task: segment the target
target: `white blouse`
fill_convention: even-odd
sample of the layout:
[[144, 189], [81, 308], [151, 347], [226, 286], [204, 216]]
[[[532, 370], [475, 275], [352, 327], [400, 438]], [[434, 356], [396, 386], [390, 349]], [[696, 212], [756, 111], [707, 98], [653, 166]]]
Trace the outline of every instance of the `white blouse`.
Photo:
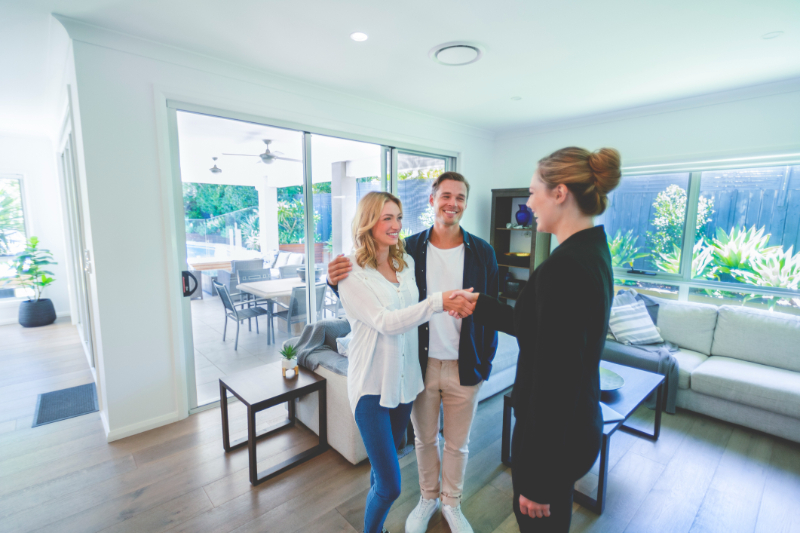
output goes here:
[[415, 277], [414, 260], [406, 253], [404, 258], [408, 266], [396, 274], [400, 285], [394, 285], [375, 269], [359, 267], [353, 255], [349, 257], [353, 268], [347, 278], [339, 282], [338, 291], [353, 333], [348, 349], [348, 393], [353, 413], [360, 398], [365, 395], [380, 395], [380, 405], [389, 409], [413, 401], [424, 388], [418, 353], [418, 326], [428, 321], [433, 314], [443, 310], [442, 292], [432, 294], [425, 300], [419, 302], [419, 293]]

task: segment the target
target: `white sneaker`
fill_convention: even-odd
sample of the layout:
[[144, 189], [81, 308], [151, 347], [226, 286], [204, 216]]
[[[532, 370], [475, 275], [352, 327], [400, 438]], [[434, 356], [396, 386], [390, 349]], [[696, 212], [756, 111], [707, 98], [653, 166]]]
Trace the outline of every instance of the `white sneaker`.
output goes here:
[[405, 533], [424, 533], [427, 529], [428, 523], [439, 507], [439, 499], [426, 499], [421, 496], [418, 504], [409, 515], [406, 521], [405, 528]]
[[452, 533], [474, 533], [472, 527], [462, 513], [459, 505], [454, 508], [446, 504], [442, 508], [442, 513], [450, 528]]

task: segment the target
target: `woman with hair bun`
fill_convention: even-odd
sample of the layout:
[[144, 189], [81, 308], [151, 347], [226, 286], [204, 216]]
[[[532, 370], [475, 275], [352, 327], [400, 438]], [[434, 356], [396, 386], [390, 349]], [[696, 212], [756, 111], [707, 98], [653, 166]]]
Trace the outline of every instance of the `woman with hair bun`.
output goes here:
[[571, 519], [574, 483], [590, 470], [599, 453], [603, 424], [599, 401], [599, 361], [605, 343], [613, 294], [612, 264], [604, 227], [594, 225], [593, 218], [606, 210], [608, 193], [618, 185], [620, 178], [620, 156], [617, 150], [606, 148], [593, 152], [570, 146], [541, 159], [530, 185], [528, 205], [536, 217], [537, 231], [553, 233], [560, 244], [535, 271], [513, 308], [487, 295], [460, 291], [450, 297], [460, 302], [452, 312], [464, 316], [474, 312], [474, 321], [518, 337], [520, 351], [513, 394], [516, 423], [512, 439], [513, 506], [521, 532], [568, 532]]

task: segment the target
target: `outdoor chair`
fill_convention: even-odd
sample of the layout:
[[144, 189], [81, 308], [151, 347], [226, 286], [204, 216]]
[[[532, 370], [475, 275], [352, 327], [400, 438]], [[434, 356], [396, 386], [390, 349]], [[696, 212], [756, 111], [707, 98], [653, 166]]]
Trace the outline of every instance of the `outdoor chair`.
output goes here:
[[325, 301], [323, 305], [325, 311], [330, 312], [333, 316], [333, 318], [339, 318], [339, 314], [340, 310], [343, 311], [343, 305], [342, 307], [340, 298], [329, 288], [325, 293]]
[[263, 259], [256, 259], [252, 260], [231, 260], [231, 270], [218, 270], [216, 281], [227, 287], [230, 295], [234, 301], [238, 301], [242, 299], [241, 293], [237, 290], [238, 282], [237, 274], [239, 270], [248, 270], [263, 269], [264, 264]]
[[[273, 316], [286, 321], [287, 325], [287, 332], [291, 337], [291, 326], [296, 323], [301, 323], [305, 324], [307, 320], [306, 313], [306, 287], [293, 287], [289, 305], [282, 311], [273, 312]], [[316, 306], [317, 318], [321, 320], [325, 294], [327, 287], [326, 283], [318, 283], [316, 286]], [[279, 306], [284, 307], [280, 302], [276, 302]], [[274, 341], [274, 335], [272, 340]]]
[[280, 274], [281, 279], [285, 279], [297, 276], [297, 270], [301, 265], [286, 265], [279, 268]]
[[[260, 269], [256, 270], [237, 270], [238, 284], [271, 280], [271, 273], [269, 269]], [[270, 316], [274, 308], [274, 300], [269, 299], [259, 298], [249, 293], [240, 291], [242, 303], [246, 304], [248, 308], [255, 306], [265, 305]], [[268, 340], [272, 326], [271, 316], [268, 325]]]
[[234, 304], [228, 291], [227, 287], [216, 281], [215, 280], [214, 285], [223, 303], [225, 312], [225, 324], [223, 334], [223, 341], [225, 341], [227, 328], [228, 319], [231, 318], [235, 320], [237, 325], [236, 329], [235, 350], [238, 350], [238, 341], [240, 325], [242, 321], [255, 318], [257, 334], [259, 333], [258, 316], [268, 315], [268, 311], [260, 307], [255, 307], [243, 309], [236, 309], [236, 305], [247, 305], [245, 304]]

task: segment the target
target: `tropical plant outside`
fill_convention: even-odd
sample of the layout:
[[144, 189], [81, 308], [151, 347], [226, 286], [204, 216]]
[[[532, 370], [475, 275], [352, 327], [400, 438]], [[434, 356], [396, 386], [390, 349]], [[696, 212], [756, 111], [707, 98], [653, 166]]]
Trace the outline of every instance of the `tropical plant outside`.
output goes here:
[[[665, 190], [658, 194], [653, 204], [654, 212], [653, 224], [656, 228], [656, 232], [647, 232], [647, 241], [649, 249], [656, 253], [671, 253], [676, 245], [679, 249], [682, 242], [684, 222], [686, 214], [686, 191], [678, 185], [673, 184], [668, 186]], [[713, 213], [713, 199], [701, 197], [699, 203], [696, 224], [696, 235], [700, 237], [705, 236]]]
[[0, 185], [0, 256], [13, 254], [12, 247], [15, 236], [19, 236], [24, 234], [24, 224], [20, 191], [18, 182], [15, 180], [9, 183]]
[[27, 298], [31, 301], [38, 302], [45, 288], [54, 282], [54, 274], [42, 267], [56, 264], [49, 250], [38, 248], [39, 242], [38, 237], [32, 237], [27, 241], [25, 249], [11, 260], [10, 265], [15, 273], [11, 276], [3, 278], [4, 286], [12, 285], [18, 287], [31, 289], [32, 295]]
[[[701, 197], [696, 224], [697, 240], [693, 248], [692, 267], [692, 278], [735, 283], [760, 287], [781, 288], [800, 291], [800, 253], [793, 254], [793, 246], [784, 251], [781, 246], [769, 246], [771, 235], [766, 233], [766, 228], [732, 227], [728, 232], [718, 227], [714, 236], [707, 235], [713, 209], [713, 200]], [[647, 249], [636, 246], [637, 238], [631, 230], [623, 234], [619, 229], [613, 237], [607, 237], [614, 267], [630, 267], [636, 259], [650, 258], [660, 272], [679, 274], [681, 263], [682, 227], [685, 214], [686, 192], [678, 185], [672, 185], [658, 195], [654, 203], [656, 231], [647, 233]], [[763, 297], [772, 307], [777, 302], [776, 298], [745, 293], [744, 300]], [[717, 297], [731, 296], [725, 290], [703, 289], [704, 293]], [[793, 305], [800, 306], [800, 299], [789, 299]]]

